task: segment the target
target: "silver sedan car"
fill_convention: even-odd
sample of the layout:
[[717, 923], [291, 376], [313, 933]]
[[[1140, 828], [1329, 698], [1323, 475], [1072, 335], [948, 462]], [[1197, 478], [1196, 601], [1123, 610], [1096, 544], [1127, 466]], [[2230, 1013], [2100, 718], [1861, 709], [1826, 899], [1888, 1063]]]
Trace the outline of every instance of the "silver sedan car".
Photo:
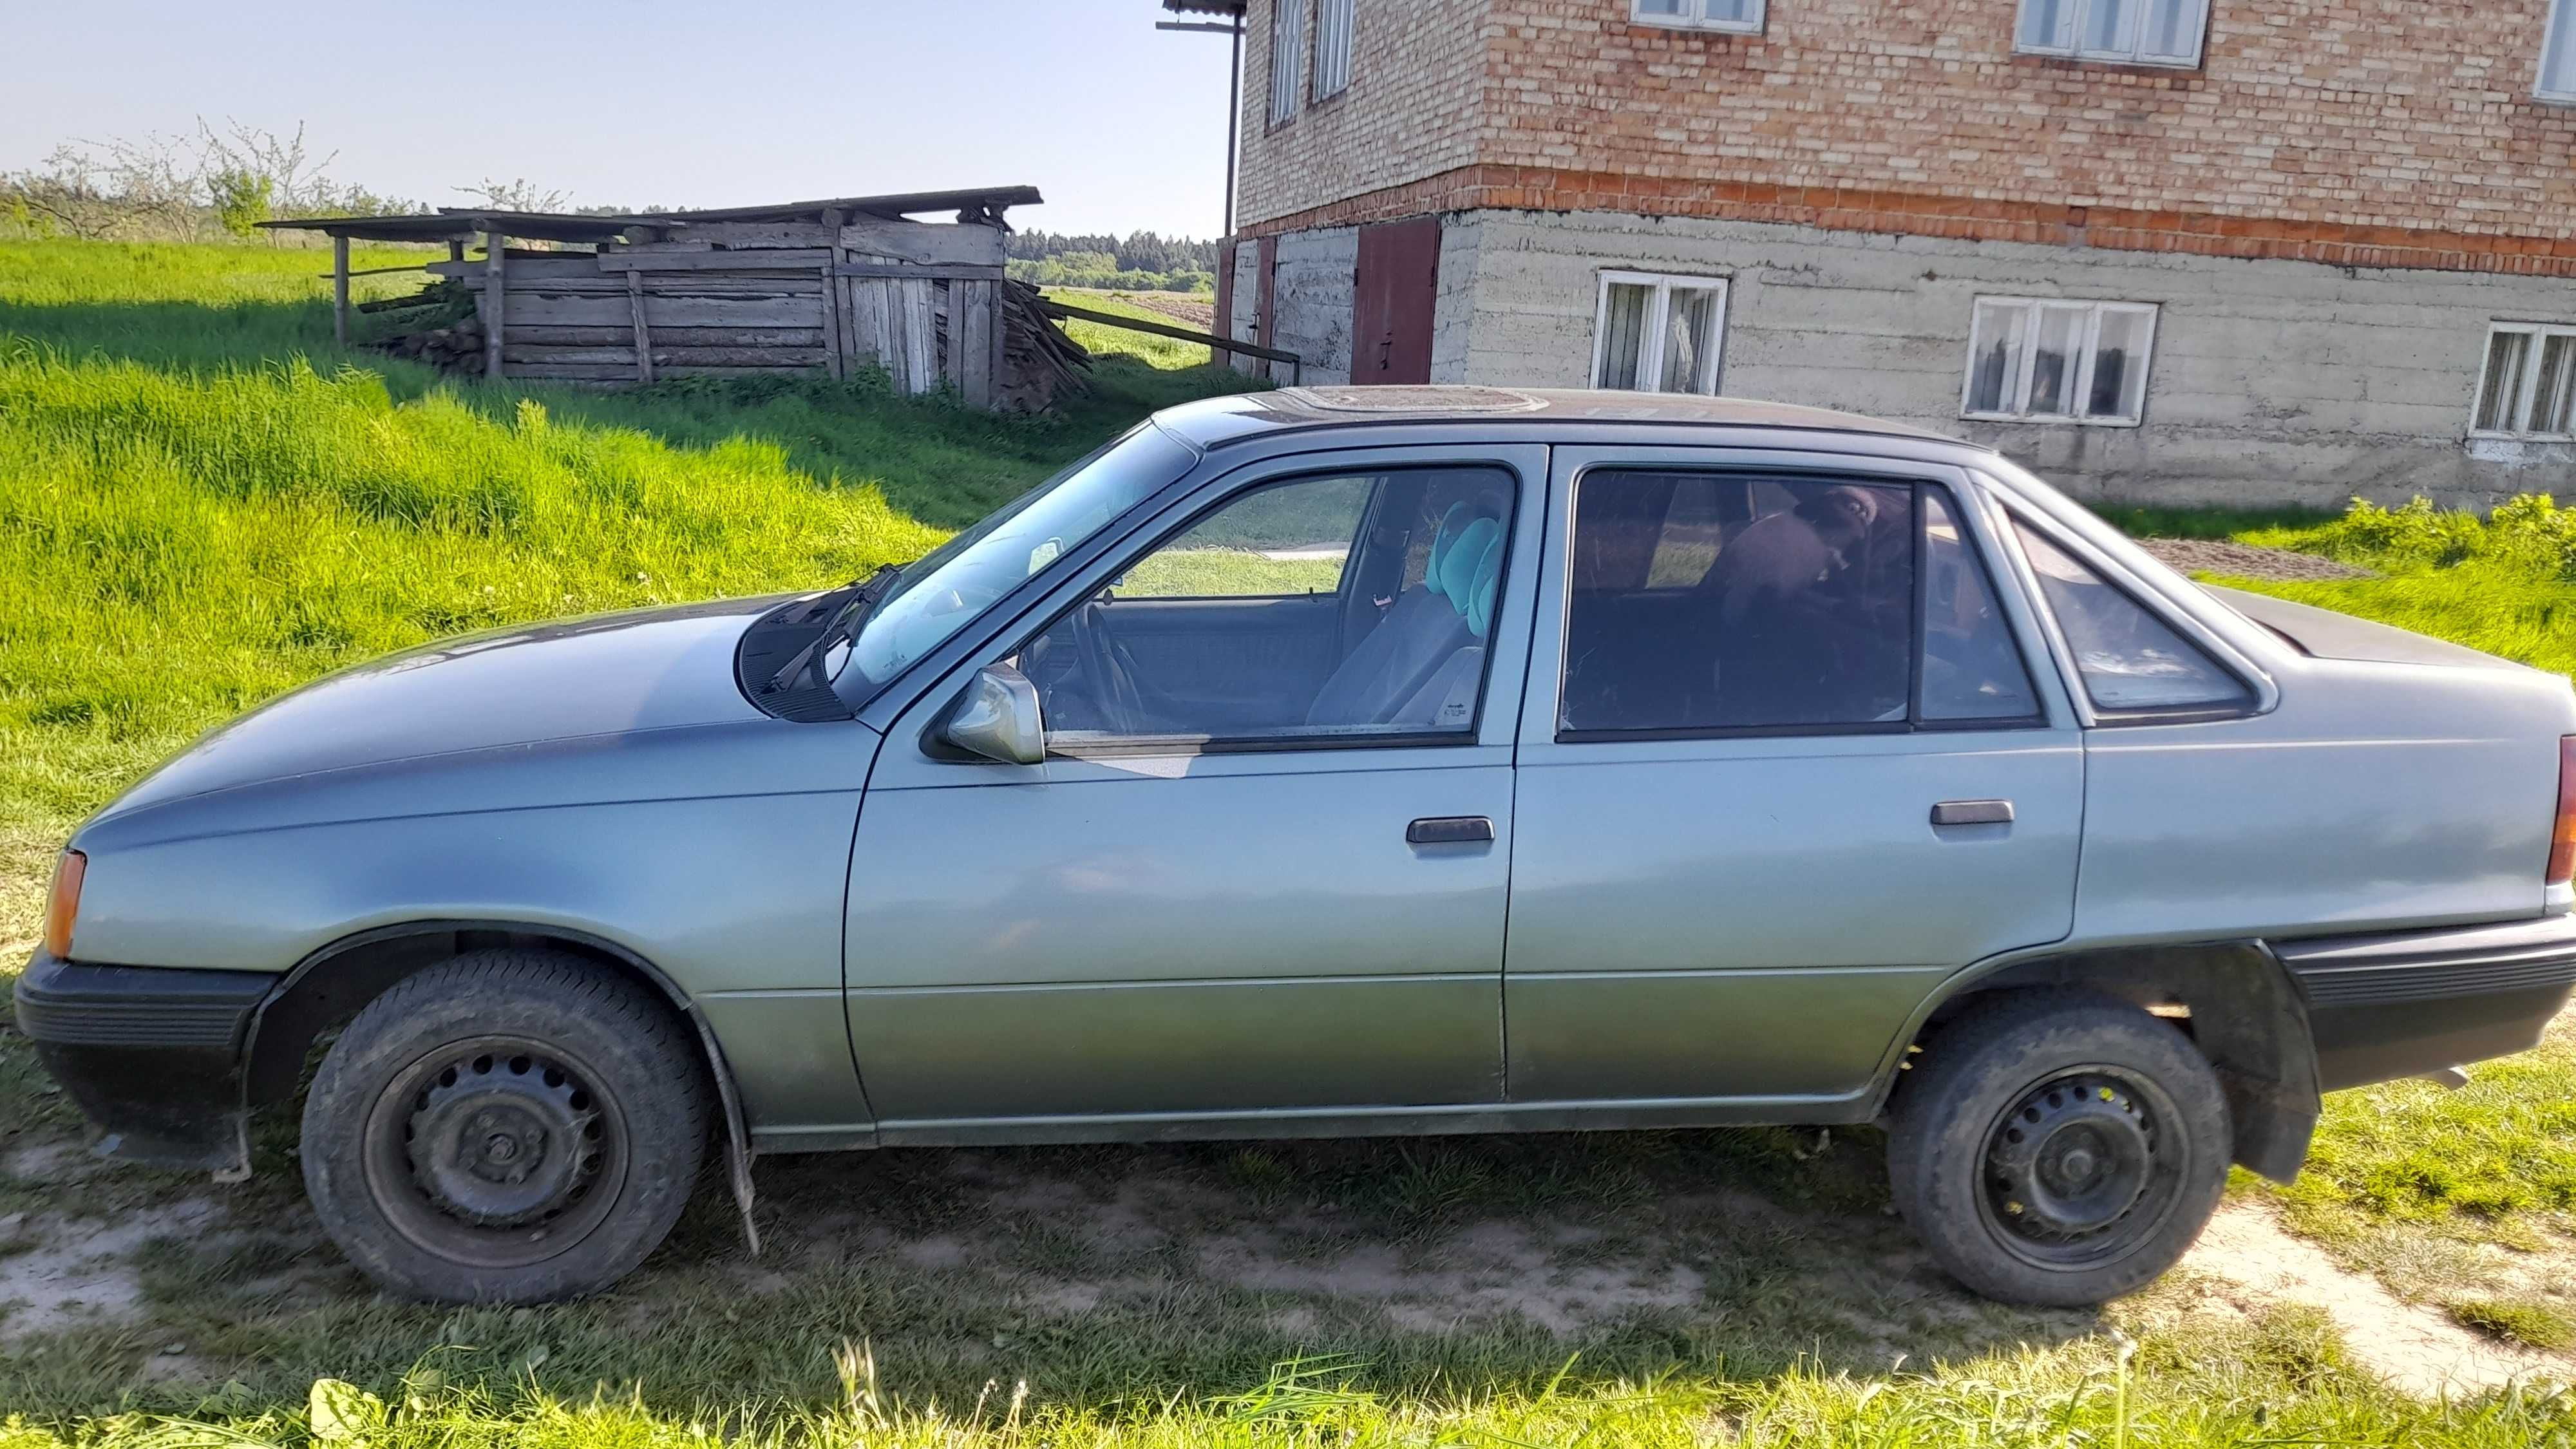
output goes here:
[[20, 1024], [120, 1157], [245, 1173], [248, 1114], [303, 1091], [301, 1169], [322, 1224], [356, 1263], [395, 1292], [450, 1301], [545, 1301], [615, 1282], [663, 1239], [713, 1148], [747, 1214], [755, 1155], [915, 1145], [1804, 1124], [1884, 1124], [1894, 1202], [1959, 1280], [2007, 1301], [2088, 1304], [2149, 1282], [2194, 1241], [2234, 1161], [2277, 1179], [2299, 1171], [2324, 1092], [2531, 1046], [2576, 983], [2576, 696], [2565, 679], [2357, 619], [2191, 584], [1994, 452], [1892, 424], [1765, 403], [1598, 392], [1328, 387], [1211, 400], [1160, 414], [918, 561], [830, 592], [634, 612], [460, 638], [338, 673], [217, 730], [82, 825], [62, 858], [42, 948], [16, 988]]

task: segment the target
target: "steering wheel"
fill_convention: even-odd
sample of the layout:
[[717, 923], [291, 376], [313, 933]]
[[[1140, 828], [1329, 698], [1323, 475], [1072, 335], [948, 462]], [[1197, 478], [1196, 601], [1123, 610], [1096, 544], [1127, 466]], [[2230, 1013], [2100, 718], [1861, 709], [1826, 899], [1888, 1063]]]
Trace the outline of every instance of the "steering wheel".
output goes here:
[[1073, 637], [1093, 702], [1114, 733], [1130, 735], [1146, 733], [1146, 711], [1142, 694], [1118, 649], [1101, 626], [1095, 612], [1103, 606], [1097, 598], [1075, 609], [1069, 616]]

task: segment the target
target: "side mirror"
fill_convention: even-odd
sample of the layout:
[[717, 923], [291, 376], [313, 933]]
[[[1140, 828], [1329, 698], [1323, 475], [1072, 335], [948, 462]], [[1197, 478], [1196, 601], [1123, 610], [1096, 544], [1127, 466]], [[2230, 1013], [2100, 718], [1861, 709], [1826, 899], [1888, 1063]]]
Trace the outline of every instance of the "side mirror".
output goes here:
[[1011, 665], [998, 663], [982, 668], [951, 711], [942, 734], [949, 745], [999, 763], [1030, 765], [1044, 760], [1044, 730], [1039, 696], [1033, 683]]

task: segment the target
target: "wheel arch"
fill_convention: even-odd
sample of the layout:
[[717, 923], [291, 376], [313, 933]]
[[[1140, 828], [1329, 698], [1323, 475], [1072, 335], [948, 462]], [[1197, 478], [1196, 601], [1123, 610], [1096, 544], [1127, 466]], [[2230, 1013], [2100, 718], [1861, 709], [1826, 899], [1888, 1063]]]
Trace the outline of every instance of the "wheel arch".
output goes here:
[[579, 957], [602, 969], [646, 984], [692, 1029], [702, 1063], [716, 1089], [726, 1136], [727, 1176], [749, 1244], [757, 1252], [747, 1122], [733, 1072], [710, 1022], [685, 990], [655, 963], [624, 945], [576, 928], [500, 920], [430, 919], [377, 927], [344, 936], [310, 953], [289, 970], [253, 1011], [243, 1049], [244, 1106], [257, 1107], [292, 1097], [313, 1044], [327, 1030], [345, 1022], [401, 980], [470, 949], [502, 945], [534, 946]]
[[1957, 975], [1919, 1009], [1877, 1088], [1881, 1114], [1902, 1089], [1906, 1056], [1936, 1044], [1943, 1027], [1969, 1005], [2000, 993], [2070, 989], [2105, 994], [2173, 1019], [2219, 1074], [2233, 1124], [2235, 1161], [2264, 1177], [2287, 1183], [2303, 1164], [2321, 1108], [2317, 1060], [2305, 996], [2292, 975], [2263, 941], [2247, 939], [2193, 944], [2064, 950], [2002, 960]]

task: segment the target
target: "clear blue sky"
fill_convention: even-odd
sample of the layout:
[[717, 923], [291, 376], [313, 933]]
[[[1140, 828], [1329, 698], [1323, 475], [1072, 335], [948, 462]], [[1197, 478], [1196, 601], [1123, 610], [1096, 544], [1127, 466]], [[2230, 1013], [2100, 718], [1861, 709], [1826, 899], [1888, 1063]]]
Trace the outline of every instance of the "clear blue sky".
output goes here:
[[198, 115], [287, 133], [301, 120], [316, 151], [339, 150], [332, 177], [438, 206], [465, 201], [454, 188], [491, 178], [571, 191], [575, 204], [714, 206], [964, 186], [1034, 183], [1049, 201], [1011, 214], [1022, 229], [1216, 234], [1221, 225], [1227, 41], [1216, 35], [1157, 32], [1158, 0], [757, 0], [573, 0], [573, 4], [461, 0], [417, 8], [254, 0], [17, 0], [0, 5], [15, 61], [0, 92], [0, 171], [34, 165], [60, 141], [193, 131]]

